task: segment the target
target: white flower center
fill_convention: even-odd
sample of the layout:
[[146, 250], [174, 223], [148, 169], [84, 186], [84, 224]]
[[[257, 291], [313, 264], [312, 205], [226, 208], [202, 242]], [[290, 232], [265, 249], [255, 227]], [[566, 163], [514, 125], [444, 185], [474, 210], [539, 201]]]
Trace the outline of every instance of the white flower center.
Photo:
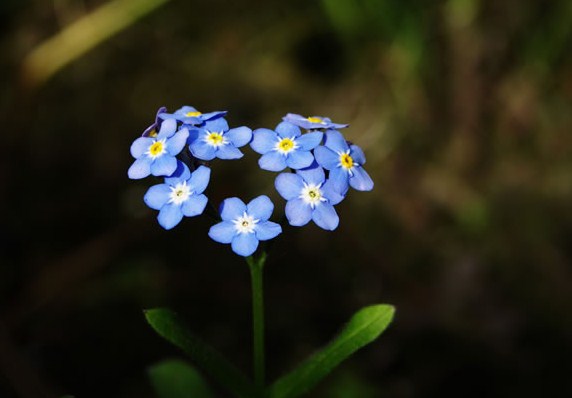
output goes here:
[[323, 197], [321, 189], [320, 190], [321, 184], [309, 184], [305, 182], [303, 187], [299, 196], [304, 202], [308, 204], [313, 208], [320, 203], [326, 201], [327, 199]]
[[170, 187], [171, 191], [169, 194], [169, 203], [174, 203], [175, 205], [179, 205], [187, 200], [192, 194], [191, 187], [184, 181], [180, 183], [173, 187]]
[[208, 131], [207, 130], [205, 138], [204, 136], [204, 142], [213, 147], [217, 148], [221, 146], [225, 145], [229, 142], [228, 141], [225, 136], [224, 138], [223, 132], [212, 132]]
[[255, 227], [259, 220], [254, 218], [245, 211], [242, 216], [239, 217], [234, 220], [233, 221], [236, 231], [240, 234], [250, 233], [254, 233]]
[[147, 151], [145, 153], [150, 157], [154, 159], [163, 155], [166, 151], [167, 146], [166, 143], [166, 138], [163, 139], [155, 141], [149, 146]]
[[278, 152], [284, 155], [285, 155], [297, 149], [299, 146], [296, 142], [294, 137], [290, 137], [292, 138], [283, 138], [279, 140], [276, 144], [274, 149]]

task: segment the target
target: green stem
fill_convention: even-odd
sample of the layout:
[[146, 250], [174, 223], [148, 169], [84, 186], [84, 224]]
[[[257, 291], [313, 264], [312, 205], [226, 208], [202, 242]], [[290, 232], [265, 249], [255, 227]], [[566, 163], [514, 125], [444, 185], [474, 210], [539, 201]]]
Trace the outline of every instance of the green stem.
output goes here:
[[264, 314], [263, 291], [263, 277], [262, 272], [266, 259], [266, 254], [264, 251], [257, 259], [251, 256], [246, 259], [250, 269], [252, 289], [253, 327], [253, 343], [254, 365], [254, 381], [259, 397], [262, 397], [265, 385], [265, 360], [264, 337]]

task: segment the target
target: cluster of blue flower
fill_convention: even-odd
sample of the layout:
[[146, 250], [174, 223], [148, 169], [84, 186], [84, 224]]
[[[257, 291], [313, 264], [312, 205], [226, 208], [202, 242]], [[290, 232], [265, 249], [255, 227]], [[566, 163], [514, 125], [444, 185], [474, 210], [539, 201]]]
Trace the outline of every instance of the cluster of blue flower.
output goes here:
[[[257, 163], [262, 169], [279, 173], [287, 168], [292, 171], [280, 173], [275, 181], [276, 190], [286, 200], [285, 215], [290, 225], [301, 226], [313, 221], [322, 229], [333, 230], [339, 225], [339, 218], [334, 207], [343, 200], [350, 187], [364, 192], [373, 189], [373, 182], [363, 167], [365, 156], [359, 147], [348, 142], [338, 130], [349, 126], [332, 122], [328, 117], [305, 117], [295, 114], [287, 114], [274, 130], [262, 128], [253, 131], [245, 126], [230, 129], [225, 117], [226, 111], [202, 113], [189, 106], [185, 106], [173, 113], [168, 113], [164, 107], [158, 110], [155, 120], [131, 146], [131, 153], [135, 160], [127, 172], [130, 179], [141, 179], [150, 175], [164, 177], [164, 183], [150, 187], [144, 197], [145, 203], [151, 208], [159, 211], [158, 222], [164, 229], [171, 229], [185, 217], [193, 217], [203, 213], [208, 202], [204, 192], [210, 181], [210, 169], [205, 163], [214, 159], [239, 159], [244, 155], [239, 148], [249, 144], [254, 151], [262, 155]], [[260, 241], [272, 239], [282, 232], [281, 226], [269, 220], [274, 208], [272, 201], [264, 194], [246, 204], [237, 197], [225, 199], [220, 206], [220, 222], [210, 228], [209, 235], [215, 241], [231, 245], [233, 251], [242, 256], [249, 256], [255, 252]]]

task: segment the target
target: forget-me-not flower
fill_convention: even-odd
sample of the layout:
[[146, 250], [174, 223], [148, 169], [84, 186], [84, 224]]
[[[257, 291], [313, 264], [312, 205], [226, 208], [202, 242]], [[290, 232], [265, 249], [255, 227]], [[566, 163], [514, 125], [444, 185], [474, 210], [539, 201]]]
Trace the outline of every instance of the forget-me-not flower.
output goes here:
[[276, 127], [275, 131], [265, 128], [261, 128], [254, 131], [251, 146], [253, 150], [263, 155], [258, 162], [260, 167], [265, 170], [274, 171], [280, 171], [288, 167], [295, 169], [300, 169], [310, 166], [315, 159], [311, 151], [322, 142], [323, 132], [312, 132], [302, 135], [299, 127], [288, 122], [282, 122]]
[[326, 230], [332, 230], [336, 229], [339, 223], [339, 218], [333, 206], [344, 200], [344, 195], [336, 190], [330, 180], [326, 180], [324, 170], [315, 163], [311, 167], [301, 170], [297, 170], [296, 173], [282, 173], [278, 175], [275, 181], [275, 186], [280, 195], [287, 200], [285, 211], [286, 216], [290, 224], [294, 226], [301, 226], [306, 225], [311, 219], [320, 227]]
[[145, 203], [151, 208], [160, 211], [157, 218], [160, 225], [167, 230], [173, 228], [182, 220], [183, 216], [190, 217], [196, 216], [202, 214], [208, 201], [207, 197], [203, 194], [209, 182], [210, 176], [210, 169], [205, 166], [201, 166], [191, 173], [188, 167], [183, 162], [178, 162], [178, 166], [176, 171], [171, 177], [165, 178], [165, 183], [152, 186], [148, 190], [144, 197]]
[[215, 158], [226, 159], [236, 159], [240, 158], [244, 155], [238, 148], [243, 146], [249, 143], [252, 137], [252, 130], [246, 126], [230, 129], [225, 119], [221, 117], [213, 120], [209, 120], [205, 122], [204, 126], [191, 129], [189, 135], [189, 147], [192, 155], [199, 159], [208, 161]]
[[340, 192], [344, 192], [348, 189], [348, 185], [359, 191], [368, 191], [373, 189], [374, 183], [363, 167], [366, 160], [363, 151], [357, 145], [349, 144], [344, 138], [340, 132], [334, 130], [330, 130], [326, 132], [325, 146], [320, 146], [315, 149], [314, 153], [317, 161], [321, 166], [330, 171], [329, 178]]
[[169, 118], [174, 118], [184, 124], [191, 125], [200, 125], [209, 120], [215, 119], [222, 116], [226, 115], [227, 111], [218, 111], [207, 113], [202, 113], [195, 108], [191, 106], [184, 106], [172, 113], [165, 113], [166, 109], [160, 114], [158, 116], [164, 119]]
[[156, 137], [138, 137], [132, 144], [130, 149], [132, 156], [136, 159], [129, 169], [128, 174], [129, 178], [134, 179], [140, 179], [148, 176], [151, 174], [155, 176], [169, 176], [173, 174], [177, 168], [177, 161], [176, 157], [184, 147], [190, 132], [185, 128], [181, 129], [177, 132], [177, 121], [174, 119], [166, 119], [161, 124], [160, 129]]
[[296, 114], [289, 113], [283, 117], [284, 121], [294, 124], [300, 127], [308, 130], [321, 129], [329, 129], [344, 128], [348, 126], [348, 124], [343, 124], [333, 123], [330, 118], [326, 117], [316, 116], [306, 117]]
[[243, 201], [236, 197], [225, 199], [221, 205], [221, 209], [220, 214], [223, 221], [212, 226], [209, 231], [209, 236], [214, 240], [220, 243], [227, 244], [231, 244], [232, 250], [237, 254], [241, 256], [249, 256], [255, 252], [260, 241], [264, 241], [274, 238], [282, 232], [281, 226], [275, 222], [268, 221], [273, 211], [274, 206], [271, 200], [265, 195], [261, 195], [251, 201], [246, 205]]

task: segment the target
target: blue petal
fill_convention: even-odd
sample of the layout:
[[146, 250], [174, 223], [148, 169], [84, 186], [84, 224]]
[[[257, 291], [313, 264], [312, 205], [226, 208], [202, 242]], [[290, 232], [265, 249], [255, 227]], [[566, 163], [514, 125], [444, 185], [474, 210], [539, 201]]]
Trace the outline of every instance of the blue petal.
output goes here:
[[288, 201], [299, 197], [300, 193], [303, 188], [303, 179], [296, 174], [292, 173], [280, 173], [275, 180], [275, 187], [278, 192], [282, 197]]
[[215, 153], [216, 157], [220, 159], [232, 160], [233, 159], [238, 159], [244, 156], [242, 152], [232, 144], [230, 143], [219, 147], [218, 148]]
[[165, 119], [161, 124], [160, 129], [158, 133], [157, 139], [169, 138], [170, 137], [174, 134], [177, 128], [177, 120], [173, 118], [168, 118], [170, 119]]
[[293, 169], [300, 169], [305, 168], [311, 165], [314, 160], [314, 157], [310, 151], [304, 151], [296, 150], [291, 152], [290, 152], [286, 158], [286, 162], [287, 166]]
[[160, 225], [164, 228], [168, 230], [172, 228], [178, 224], [182, 220], [183, 216], [180, 206], [170, 203], [172, 204], [167, 204], [161, 208], [157, 218]]
[[232, 241], [231, 246], [234, 252], [239, 255], [246, 257], [251, 255], [256, 251], [259, 242], [254, 233], [244, 233], [236, 236]]
[[159, 210], [169, 201], [171, 189], [167, 184], [159, 184], [150, 187], [144, 196], [144, 201], [147, 205], [149, 207], [155, 210]]
[[206, 121], [204, 128], [206, 130], [212, 132], [223, 132], [228, 130], [229, 128], [227, 121], [223, 118], [222, 117], [220, 118], [214, 119]]
[[208, 161], [215, 158], [216, 151], [214, 147], [202, 141], [202, 137], [199, 137], [197, 140], [190, 144], [189, 148], [193, 156], [199, 159]]
[[348, 172], [340, 167], [336, 167], [330, 171], [329, 177], [329, 181], [333, 184], [334, 189], [341, 193], [347, 192], [348, 188], [348, 182], [349, 176]]
[[297, 170], [296, 173], [302, 177], [307, 183], [316, 184], [322, 184], [325, 180], [325, 174], [323, 168], [314, 162], [311, 166], [303, 169]]
[[174, 173], [169, 177], [165, 177], [165, 183], [174, 186], [178, 183], [188, 180], [191, 176], [191, 173], [189, 169], [186, 164], [179, 160], [177, 160], [177, 167]]
[[227, 113], [227, 111], [213, 111], [215, 112], [205, 113], [200, 116], [200, 118], [204, 121], [213, 120], [213, 119], [221, 117], [226, 115]]
[[150, 157], [144, 156], [134, 161], [134, 163], [130, 167], [128, 171], [128, 177], [132, 179], [141, 179], [146, 177], [150, 175], [151, 171], [150, 170], [150, 166], [152, 161]]
[[228, 198], [223, 201], [220, 207], [220, 211], [221, 217], [223, 221], [232, 221], [239, 217], [243, 215], [246, 210], [246, 206], [243, 201], [235, 197], [231, 197], [233, 198]]
[[355, 162], [356, 162], [360, 165], [366, 164], [366, 160], [365, 155], [360, 147], [356, 145], [350, 145], [350, 155]]
[[313, 149], [321, 143], [323, 136], [323, 132], [311, 132], [307, 133], [296, 139], [296, 143], [299, 145], [301, 149], [305, 150], [309, 150]]
[[323, 167], [328, 170], [331, 170], [338, 167], [339, 161], [339, 155], [334, 152], [330, 149], [324, 146], [319, 146], [314, 150], [314, 154], [317, 162]]
[[187, 139], [187, 144], [191, 145], [193, 143], [199, 139], [200, 134], [201, 130], [197, 128], [193, 127], [194, 128], [188, 128], [188, 126], [185, 127], [189, 130], [189, 135]]
[[208, 233], [209, 237], [219, 243], [227, 244], [231, 243], [237, 232], [232, 222], [224, 221], [217, 224], [213, 225], [210, 229]]
[[175, 157], [165, 154], [156, 158], [155, 158], [150, 167], [151, 169], [151, 173], [155, 176], [170, 176], [176, 171], [177, 167], [177, 160]]
[[275, 130], [278, 135], [283, 138], [288, 138], [297, 137], [301, 135], [301, 132], [299, 127], [291, 123], [287, 122], [281, 122], [276, 128]]
[[174, 136], [167, 140], [167, 150], [170, 155], [175, 156], [180, 153], [186, 144], [189, 133], [188, 129], [184, 128], [177, 132]]
[[253, 132], [253, 138], [250, 144], [251, 148], [256, 152], [260, 154], [266, 154], [274, 149], [279, 139], [277, 133], [269, 129], [264, 128], [260, 128]]
[[141, 157], [149, 148], [155, 141], [153, 138], [147, 137], [138, 137], [132, 144], [130, 148], [131, 155], [136, 159]]
[[344, 152], [349, 149], [348, 145], [342, 134], [338, 131], [334, 130], [328, 130], [326, 133], [325, 146], [332, 150], [336, 153]]
[[264, 241], [274, 238], [282, 232], [282, 229], [280, 225], [274, 222], [266, 221], [256, 225], [255, 230], [256, 235], [257, 239]]
[[254, 199], [249, 202], [247, 206], [247, 213], [256, 219], [263, 221], [267, 221], [273, 213], [274, 205], [270, 199], [266, 195], [261, 195]]
[[312, 218], [312, 209], [310, 205], [306, 203], [301, 199], [298, 198], [288, 201], [285, 208], [285, 213], [290, 225], [297, 226], [302, 226], [307, 224]]
[[276, 151], [272, 151], [265, 154], [259, 159], [258, 163], [261, 168], [265, 170], [277, 172], [283, 170], [286, 166], [285, 156], [280, 153]]
[[201, 165], [198, 169], [193, 172], [190, 178], [190, 185], [192, 190], [197, 194], [202, 194], [208, 185], [210, 179], [211, 169], [205, 166]]
[[373, 181], [368, 174], [363, 168], [358, 166], [353, 168], [353, 176], [349, 178], [349, 184], [355, 189], [359, 191], [368, 191], [372, 190], [374, 185]]
[[330, 204], [335, 205], [341, 202], [344, 198], [348, 190], [341, 192], [337, 190], [331, 180], [327, 180], [321, 188], [323, 195], [328, 201]]
[[203, 194], [198, 195], [191, 195], [181, 206], [181, 210], [184, 216], [191, 217], [196, 216], [202, 214], [208, 202], [208, 198]]
[[336, 229], [339, 223], [339, 218], [333, 206], [327, 203], [323, 203], [315, 207], [312, 216], [313, 221], [320, 227], [326, 230], [332, 230]]
[[224, 135], [237, 147], [241, 147], [249, 143], [252, 138], [252, 130], [245, 126], [231, 129]]

